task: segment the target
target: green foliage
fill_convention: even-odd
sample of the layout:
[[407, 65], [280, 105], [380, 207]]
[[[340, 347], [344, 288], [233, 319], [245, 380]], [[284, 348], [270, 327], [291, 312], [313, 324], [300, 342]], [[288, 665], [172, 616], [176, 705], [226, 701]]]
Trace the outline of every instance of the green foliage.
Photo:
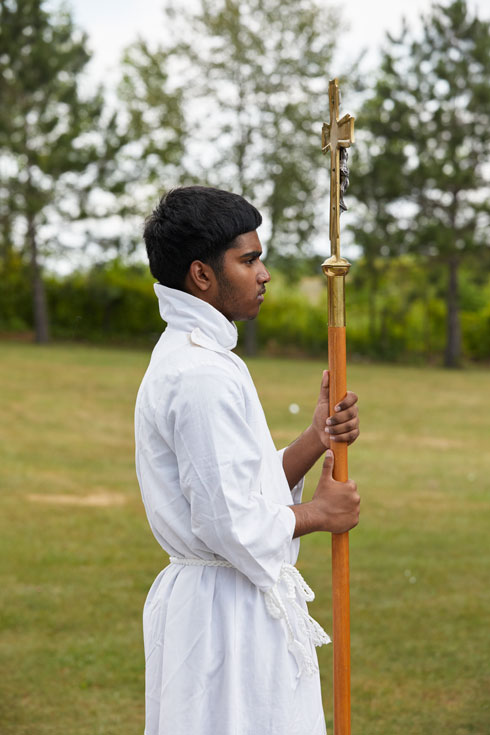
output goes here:
[[123, 342], [129, 340], [140, 340], [146, 343], [155, 342], [165, 325], [160, 318], [152, 285], [154, 281], [145, 265], [125, 266], [118, 259], [107, 264], [94, 266], [90, 271], [74, 273], [64, 278], [50, 278], [47, 284], [53, 332], [56, 337], [82, 340]]
[[458, 279], [460, 265], [473, 253], [478, 253], [480, 259], [489, 256], [488, 228], [490, 224], [490, 204], [485, 193], [489, 187], [488, 162], [490, 151], [490, 23], [473, 16], [464, 0], [455, 0], [447, 5], [434, 5], [424, 19], [421, 36], [412, 35], [406, 27], [399, 38], [388, 37], [374, 85], [358, 116], [359, 141], [356, 150], [356, 171], [351, 180], [351, 191], [364, 205], [358, 224], [354, 229], [356, 240], [372, 263], [370, 267], [371, 287], [375, 292], [379, 275], [374, 264], [377, 256], [410, 252], [423, 256], [425, 265], [445, 263], [447, 270], [446, 298], [448, 322], [446, 361], [448, 365], [457, 364], [459, 358]]
[[[425, 269], [411, 255], [398, 258], [385, 258], [376, 265], [382, 275], [379, 279], [374, 320], [368, 267], [365, 259], [354, 263], [347, 281], [348, 350], [352, 358], [381, 361], [440, 362], [444, 351], [445, 313], [443, 275]], [[152, 278], [146, 265], [127, 265], [117, 259], [62, 277], [50, 275], [46, 280], [52, 332], [56, 338], [94, 342], [154, 344], [165, 325], [159, 316]], [[279, 271], [273, 271], [266, 298], [257, 320], [258, 346], [267, 354], [323, 356], [327, 355], [327, 297], [325, 280], [322, 275], [303, 277], [294, 284]], [[486, 360], [490, 359], [490, 279], [488, 274], [476, 274], [469, 268], [463, 268], [461, 275], [463, 350], [465, 359]], [[0, 298], [0, 330], [6, 332], [22, 332], [32, 328], [32, 309], [25, 265], [18, 257], [6, 272], [0, 271], [3, 282]], [[239, 323], [239, 348], [243, 349], [246, 323]]]
[[471, 304], [473, 308], [467, 310], [462, 313], [462, 321], [463, 343], [466, 354], [472, 355], [476, 359], [487, 359], [490, 355], [490, 280], [487, 274], [487, 283], [479, 288], [471, 287], [471, 283], [467, 283], [465, 290], [471, 298]]
[[[277, 272], [273, 277], [273, 284], [268, 288], [268, 292], [258, 318], [258, 344], [272, 354], [306, 354], [315, 355], [326, 354], [327, 348], [327, 323], [325, 306], [310, 302], [298, 288], [294, 288]], [[239, 330], [242, 335], [244, 325], [240, 323]]]
[[33, 322], [31, 293], [29, 286], [29, 272], [27, 266], [18, 253], [12, 252], [8, 258], [0, 258], [0, 332], [26, 332], [30, 330]]
[[[380, 273], [373, 319], [373, 294], [369, 283], [370, 273], [366, 260], [362, 259], [354, 264], [346, 283], [347, 319], [348, 325], [347, 338], [348, 350], [351, 358], [401, 362], [440, 362], [444, 353], [445, 337], [445, 310], [442, 274], [437, 278], [409, 255], [398, 258], [385, 258], [375, 264]], [[327, 355], [327, 333], [326, 291], [321, 275], [316, 279], [306, 279], [294, 287], [283, 279], [279, 273], [274, 273], [267, 296], [258, 318], [258, 340], [261, 348], [272, 354], [290, 354]], [[485, 285], [478, 284], [479, 279], [471, 269], [463, 269], [462, 276], [464, 358], [469, 359], [490, 359], [489, 301], [490, 280], [487, 275]], [[239, 332], [243, 334], [243, 325], [239, 325]]]

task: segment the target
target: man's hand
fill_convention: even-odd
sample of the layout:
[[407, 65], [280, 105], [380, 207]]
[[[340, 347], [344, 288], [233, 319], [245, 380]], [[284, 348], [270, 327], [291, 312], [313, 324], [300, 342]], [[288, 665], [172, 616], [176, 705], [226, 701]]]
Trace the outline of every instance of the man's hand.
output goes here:
[[333, 416], [329, 416], [329, 373], [326, 369], [323, 373], [319, 398], [313, 416], [312, 425], [319, 439], [326, 449], [330, 448], [332, 441], [346, 442], [349, 446], [359, 437], [359, 420], [357, 403], [358, 398], [355, 393], [348, 391], [345, 397], [335, 407]]
[[290, 506], [296, 517], [295, 537], [316, 531], [327, 531], [333, 533], [342, 533], [348, 531], [357, 525], [359, 520], [360, 499], [355, 482], [351, 480], [344, 482], [339, 482], [333, 479], [334, 456], [332, 450], [327, 450], [324, 461], [320, 478], [312, 500], [306, 503]]
[[349, 390], [346, 395], [337, 405], [333, 415], [329, 417], [329, 373], [325, 369], [323, 373], [320, 393], [311, 424], [301, 436], [286, 449], [283, 456], [283, 467], [291, 490], [320, 457], [326, 449], [330, 448], [332, 442], [345, 442], [350, 445], [359, 435], [359, 423], [357, 403], [358, 397]]
[[334, 533], [342, 533], [351, 529], [357, 525], [359, 521], [360, 497], [357, 491], [357, 487], [355, 481], [339, 482], [333, 479], [334, 456], [332, 450], [327, 450], [322, 468], [322, 472], [312, 500], [317, 507], [321, 526], [319, 530], [328, 531]]

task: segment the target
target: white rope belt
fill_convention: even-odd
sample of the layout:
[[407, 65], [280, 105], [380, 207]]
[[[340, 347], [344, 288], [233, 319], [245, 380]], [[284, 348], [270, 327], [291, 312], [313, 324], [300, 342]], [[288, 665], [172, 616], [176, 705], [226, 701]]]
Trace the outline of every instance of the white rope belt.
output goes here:
[[234, 567], [231, 563], [224, 560], [208, 560], [199, 558], [185, 557], [178, 557], [170, 556], [169, 558], [170, 562], [174, 564], [178, 564], [186, 566], [209, 566], [216, 567], [220, 566], [227, 567]]
[[[318, 622], [313, 619], [302, 605], [298, 603], [298, 599], [308, 602], [314, 600], [315, 595], [298, 570], [291, 564], [283, 563], [278, 581], [271, 588], [263, 592], [265, 599], [266, 609], [273, 618], [284, 620], [287, 632], [288, 649], [295, 657], [298, 667], [298, 677], [304, 672], [309, 675], [318, 671], [318, 664], [308, 651], [307, 646], [295, 637], [294, 630], [286, 601], [294, 612], [298, 628], [303, 638], [307, 639], [315, 646], [320, 646], [330, 642], [330, 638]], [[234, 567], [231, 563], [224, 560], [209, 560], [194, 558], [175, 557], [171, 556], [170, 563], [188, 566]]]

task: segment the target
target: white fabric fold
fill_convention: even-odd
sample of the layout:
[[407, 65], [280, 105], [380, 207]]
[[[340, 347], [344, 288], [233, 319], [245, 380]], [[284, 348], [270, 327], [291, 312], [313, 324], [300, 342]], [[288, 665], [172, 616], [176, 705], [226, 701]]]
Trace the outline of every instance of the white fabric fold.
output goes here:
[[226, 350], [230, 350], [236, 347], [238, 336], [236, 325], [228, 320], [225, 316], [208, 303], [183, 291], [169, 288], [160, 284], [155, 284], [154, 289], [158, 299], [160, 314], [164, 320], [173, 329], [185, 332], [194, 332], [198, 340], [201, 334], [206, 340], [214, 342], [214, 347], [218, 346]]
[[[305, 603], [315, 600], [314, 592], [305, 581], [298, 569], [292, 565], [284, 563], [281, 568], [279, 578], [272, 588], [264, 591], [265, 603], [268, 613], [275, 619], [284, 621], [287, 633], [288, 648], [295, 658], [298, 668], [298, 677], [303, 674], [312, 675], [318, 672], [318, 663], [309, 652], [306, 641], [317, 647], [330, 643], [331, 639], [319, 623], [309, 615], [307, 608], [298, 603], [298, 598]], [[170, 564], [199, 567], [205, 566], [234, 568], [230, 562], [218, 559], [210, 560], [195, 558], [169, 556]], [[288, 602], [295, 617], [296, 628], [302, 633], [303, 641], [299, 640], [295, 632], [288, 609]]]

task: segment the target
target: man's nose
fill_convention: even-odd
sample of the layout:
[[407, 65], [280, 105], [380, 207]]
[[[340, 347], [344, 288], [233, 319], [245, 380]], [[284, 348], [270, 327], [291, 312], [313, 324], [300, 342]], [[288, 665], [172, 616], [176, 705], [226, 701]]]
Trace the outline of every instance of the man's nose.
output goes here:
[[270, 273], [267, 270], [264, 265], [262, 269], [257, 276], [259, 283], [268, 283], [271, 279]]

